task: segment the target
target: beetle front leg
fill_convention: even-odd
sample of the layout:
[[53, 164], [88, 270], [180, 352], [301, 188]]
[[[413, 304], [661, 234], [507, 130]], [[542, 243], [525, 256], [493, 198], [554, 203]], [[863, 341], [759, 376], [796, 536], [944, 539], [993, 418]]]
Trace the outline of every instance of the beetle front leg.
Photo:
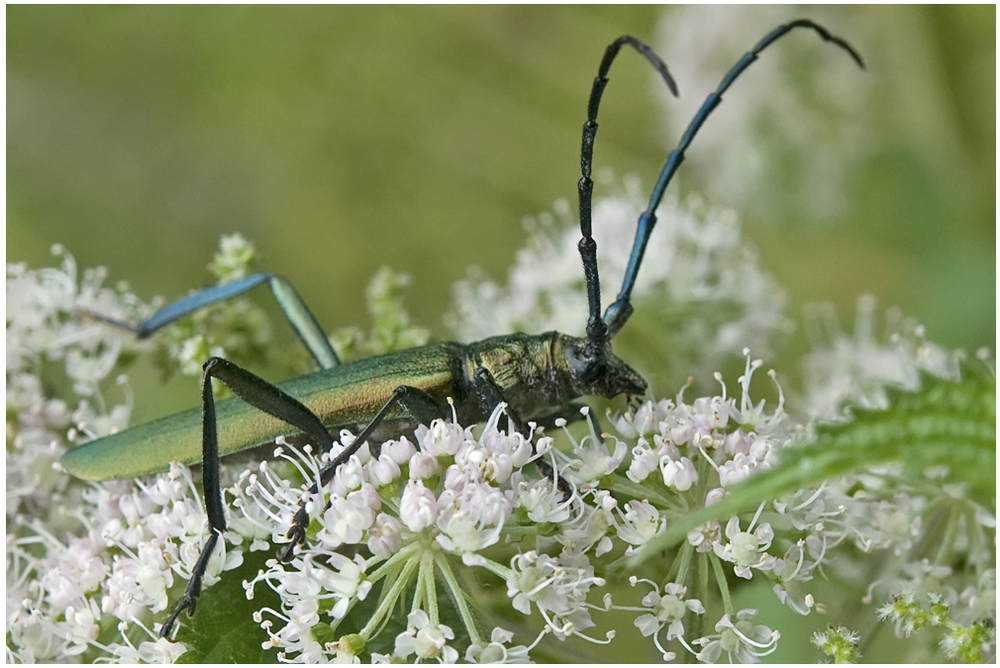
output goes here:
[[[210, 535], [203, 548], [184, 593], [181, 599], [167, 618], [160, 629], [160, 636], [169, 638], [171, 630], [177, 619], [182, 612], [187, 610], [189, 617], [194, 615], [197, 599], [200, 594], [203, 576], [207, 569], [208, 562], [221, 535], [213, 526]], [[210, 526], [212, 522], [210, 518]]]
[[[473, 374], [473, 378], [481, 410], [485, 416], [489, 416], [499, 403], [507, 403], [507, 413], [516, 431], [530, 441], [530, 430], [519, 415], [510, 408], [510, 404], [505, 399], [501, 390], [489, 370], [482, 366], [477, 368]], [[567, 498], [572, 495], [573, 491], [565, 477], [559, 476], [554, 467], [542, 458], [538, 457], [534, 460], [538, 469], [545, 477], [550, 479]], [[533, 453], [535, 451], [534, 441], [531, 441]]]

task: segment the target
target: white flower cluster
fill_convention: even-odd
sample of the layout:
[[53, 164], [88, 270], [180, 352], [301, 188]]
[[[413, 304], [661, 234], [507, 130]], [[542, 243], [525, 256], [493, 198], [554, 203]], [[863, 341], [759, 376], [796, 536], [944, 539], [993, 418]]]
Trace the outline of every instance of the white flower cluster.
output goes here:
[[[721, 395], [696, 399], [692, 404], [683, 403], [682, 395], [675, 401], [648, 402], [633, 413], [627, 413], [615, 422], [619, 433], [637, 438], [626, 474], [629, 480], [651, 489], [664, 488], [670, 493], [684, 495], [697, 506], [713, 504], [725, 494], [725, 488], [741, 481], [756, 471], [769, 468], [773, 464], [775, 451], [790, 441], [796, 429], [783, 410], [783, 394], [775, 411], [770, 415], [764, 412], [764, 401], [755, 405], [750, 399], [749, 388], [754, 371], [761, 366], [761, 361], [747, 358], [746, 373], [740, 379], [742, 395], [738, 406], [736, 399], [728, 396], [724, 383]], [[689, 542], [700, 551], [721, 550], [721, 537], [717, 528], [705, 527], [689, 536]], [[735, 550], [730, 542], [720, 554], [721, 558], [738, 564], [744, 560], [742, 550]], [[757, 530], [760, 541], [766, 543], [769, 532], [765, 525]], [[740, 533], [731, 523], [726, 533], [731, 540]], [[746, 576], [745, 565], [737, 567], [737, 575]], [[764, 564], [754, 563], [759, 569]]]
[[[200, 542], [203, 521], [200, 503], [190, 501], [190, 480], [177, 473], [144, 486], [122, 481], [99, 487], [68, 487], [69, 480], [53, 466], [66, 449], [74, 443], [125, 428], [132, 407], [128, 391], [115, 390], [121, 403], [111, 403], [104, 384], [118, 370], [118, 356], [141, 348], [134, 338], [89, 317], [88, 312], [126, 321], [138, 319], [151, 310], [127, 292], [103, 287], [104, 271], [88, 270], [80, 278], [73, 258], [57, 245], [52, 252], [61, 259], [60, 267], [30, 270], [22, 265], [7, 266], [7, 481], [7, 659], [27, 662], [64, 660], [98, 650], [122, 661], [174, 659], [185, 647], [157, 640], [150, 630], [153, 614], [167, 607], [167, 590], [177, 574], [185, 578], [192, 564], [190, 554]], [[66, 376], [69, 385], [54, 395], [50, 380], [57, 371]]]
[[[120, 662], [151, 661], [172, 661], [186, 650], [184, 644], [168, 642], [153, 633], [153, 620], [161, 618], [172, 603], [169, 592], [175, 581], [186, 582], [198, 557], [204, 537], [204, 512], [187, 467], [174, 466], [168, 474], [158, 476], [150, 485], [121, 481], [85, 490], [75, 511], [66, 511], [86, 527], [83, 533], [61, 542], [37, 522], [25, 527], [33, 534], [23, 538], [8, 537], [8, 577], [16, 573], [22, 598], [15, 607], [8, 589], [8, 628], [18, 648], [17, 659], [48, 661], [98, 649]], [[242, 564], [242, 551], [234, 550], [210, 561], [205, 583], [215, 583], [221, 573]], [[118, 620], [116, 640], [106, 641], [108, 620]], [[38, 546], [44, 546], [45, 556], [38, 558], [33, 555]]]
[[[506, 582], [511, 608], [526, 615], [537, 613], [545, 623], [531, 648], [548, 635], [560, 640], [573, 636], [600, 641], [584, 633], [595, 626], [594, 612], [613, 608], [640, 611], [636, 626], [666, 654], [661, 641], [677, 640], [698, 658], [711, 659], [726, 650], [733, 658], [759, 657], [773, 651], [779, 634], [747, 621], [756, 611], [726, 611], [718, 623], [719, 637], [684, 638], [683, 615], [705, 613], [700, 601], [681, 602], [683, 585], [668, 582], [665, 596], [647, 596], [639, 608], [614, 606], [605, 579], [596, 574], [594, 560], [624, 547], [626, 555], [656, 535], [673, 514], [720, 494], [724, 486], [769, 464], [771, 452], [788, 442], [788, 425], [780, 406], [771, 415], [749, 400], [749, 381], [759, 362], [748, 363], [740, 402], [725, 395], [685, 403], [651, 402], [618, 420], [618, 427], [634, 445], [591, 432], [564, 454], [551, 450], [547, 436], [537, 446], [575, 490], [567, 499], [548, 479], [530, 479], [521, 469], [534, 459], [529, 440], [499, 431], [500, 411], [495, 412], [477, 439], [470, 429], [439, 421], [417, 430], [414, 444], [405, 439], [383, 443], [377, 457], [362, 450], [341, 467], [320, 497], [310, 498], [262, 465], [260, 474], [245, 476], [238, 504], [247, 520], [273, 531], [276, 543], [304, 497], [312, 518], [311, 539], [288, 565], [273, 561], [247, 587], [264, 582], [281, 597], [281, 610], [263, 609], [259, 619], [284, 661], [348, 660], [370, 645], [409, 591], [408, 627], [396, 635], [393, 654], [381, 658], [457, 659], [456, 636], [469, 638], [465, 659], [482, 658], [483, 647], [493, 647], [498, 658], [524, 657], [529, 646], [503, 647], [508, 635], [485, 642], [460, 582], [498, 576]], [[765, 522], [742, 532], [735, 516], [723, 534], [717, 527], [694, 533], [686, 549], [710, 552], [732, 564], [736, 575], [751, 578], [751, 569], [773, 573], [783, 570], [788, 584], [811, 569], [785, 569], [790, 557], [769, 555], [774, 534]], [[316, 458], [309, 449], [280, 451], [313, 481], [324, 463], [337, 454], [340, 448]], [[342, 622], [376, 590], [379, 603], [356, 634], [337, 635]], [[440, 621], [438, 583], [444, 583], [465, 628], [454, 629]], [[624, 478], [617, 472], [630, 448], [634, 460], [649, 460], [650, 439], [660, 460]], [[616, 486], [631, 481], [630, 493], [648, 492], [649, 498], [620, 504], [601, 484]], [[690, 451], [690, 481], [680, 484], [669, 463], [680, 460], [680, 447]], [[508, 568], [494, 558], [506, 543], [518, 546]], [[460, 567], [484, 569], [477, 577], [460, 572]], [[599, 604], [588, 600], [602, 590]], [[727, 465], [739, 473], [720, 473]], [[690, 575], [680, 571], [678, 582]]]
[[887, 406], [886, 387], [898, 387], [914, 390], [920, 386], [919, 371], [926, 371], [940, 377], [958, 379], [960, 357], [927, 340], [922, 327], [904, 318], [898, 309], [889, 309], [885, 316], [884, 335], [877, 331], [876, 299], [869, 294], [858, 297], [854, 329], [849, 333], [843, 332], [830, 305], [812, 305], [806, 308], [805, 325], [813, 349], [803, 360], [803, 375], [806, 385], [800, 402], [811, 417], [827, 420], [841, 418], [844, 406], [848, 403], [856, 407], [881, 409]]
[[[908, 625], [934, 607], [946, 611], [947, 625], [960, 631], [975, 630], [982, 620], [995, 615], [995, 552], [994, 548], [995, 512], [975, 502], [961, 484], [945, 484], [945, 471], [932, 468], [924, 471], [921, 480], [907, 481], [898, 462], [826, 484], [802, 502], [792, 501], [779, 507], [797, 529], [812, 532], [806, 543], [812, 554], [821, 555], [845, 541], [859, 551], [866, 563], [873, 554], [884, 552], [879, 578], [870, 584], [864, 600], [869, 603], [881, 596], [891, 601], [883, 605], [884, 618], [897, 622], [899, 635], [909, 635]], [[957, 381], [961, 374], [962, 351], [948, 352], [926, 338], [922, 327], [903, 317], [897, 309], [888, 309], [880, 333], [874, 296], [859, 296], [853, 331], [843, 332], [829, 306], [814, 306], [807, 312], [806, 322], [813, 349], [803, 360], [805, 388], [798, 403], [813, 417], [840, 421], [850, 419], [850, 407], [880, 410], [888, 407], [887, 387], [916, 391], [921, 385], [921, 373]], [[988, 656], [995, 642], [982, 636], [975, 650], [957, 651], [961, 656]], [[989, 351], [977, 351], [981, 362], [993, 373]], [[839, 638], [836, 651], [847, 651], [852, 644]], [[944, 526], [949, 527], [944, 537], [929, 539]], [[850, 568], [846, 560], [836, 563], [840, 569]], [[967, 564], [967, 569], [955, 568], [955, 564]], [[849, 492], [860, 487], [865, 493]]]
[[[8, 264], [6, 278], [6, 399], [7, 403], [6, 504], [8, 519], [28, 508], [46, 508], [52, 495], [66, 480], [51, 468], [73, 440], [85, 440], [126, 426], [132, 404], [126, 390], [118, 405], [111, 404], [102, 392], [102, 383], [114, 370], [120, 353], [138, 350], [139, 344], [119, 331], [87, 316], [91, 312], [125, 320], [149, 311], [135, 297], [123, 291], [103, 287], [104, 269], [87, 270], [80, 276], [73, 258], [58, 244], [51, 250], [60, 260], [60, 267], [30, 270], [23, 264]], [[48, 396], [43, 379], [55, 373], [64, 375], [70, 386], [62, 396]], [[71, 426], [75, 432], [66, 437]]]
[[[529, 439], [499, 430], [503, 405], [494, 412], [477, 439], [470, 428], [439, 420], [416, 429], [414, 442], [404, 438], [383, 443], [376, 457], [363, 448], [339, 469], [320, 497], [305, 500], [313, 520], [310, 539], [287, 565], [274, 560], [247, 587], [251, 594], [256, 583], [265, 583], [281, 596], [282, 610], [270, 610], [262, 621], [283, 660], [310, 662], [344, 657], [347, 639], [335, 635], [338, 625], [376, 587], [382, 588], [378, 605], [352, 645], [359, 650], [375, 637], [404, 596], [413, 588], [408, 628], [395, 638], [395, 657], [414, 655], [421, 659], [455, 660], [459, 654], [446, 641], [454, 640], [454, 630], [440, 623], [438, 583], [444, 583], [464, 625], [463, 635], [469, 639], [467, 659], [503, 643], [494, 636], [484, 639], [455, 571], [459, 566], [481, 568], [506, 580], [513, 608], [527, 615], [535, 610], [546, 620], [546, 632], [564, 638], [592, 627], [587, 591], [604, 580], [594, 577], [583, 549], [573, 549], [571, 557], [555, 557], [530, 551], [513, 556], [510, 568], [490, 558], [502, 537], [550, 543], [560, 538], [542, 538], [538, 528], [549, 525], [567, 532], [580, 528], [581, 518], [594, 513], [575, 492], [566, 499], [550, 480], [523, 471], [537, 456]], [[304, 493], [273, 473], [264, 463], [259, 474], [245, 475], [237, 500], [246, 520], [273, 532], [274, 542], [286, 541], [282, 532], [298, 509]], [[279, 452], [316, 481], [322, 465], [342, 449], [338, 446], [316, 458], [310, 448]], [[321, 645], [302, 625], [321, 623], [321, 613], [336, 638]], [[552, 439], [539, 439], [538, 453], [546, 453]], [[503, 647], [504, 651], [521, 657], [525, 648]], [[337, 552], [347, 549], [355, 554], [353, 560]]]
[[[7, 660], [30, 662], [102, 656], [121, 662], [173, 660], [185, 651], [184, 644], [167, 642], [153, 632], [154, 622], [169, 605], [168, 587], [187, 580], [204, 540], [204, 511], [188, 471], [181, 466], [146, 483], [122, 480], [101, 485], [73, 485], [56, 462], [70, 446], [127, 428], [133, 403], [121, 361], [153, 347], [100, 319], [136, 323], [154, 311], [121, 285], [114, 289], [103, 286], [105, 269], [78, 271], [74, 259], [58, 244], [52, 251], [60, 260], [60, 267], [31, 270], [21, 264], [7, 264], [6, 388], [7, 396], [6, 504], [8, 516], [7, 555]], [[210, 564], [208, 582], [240, 562], [239, 550]]]
[[[649, 500], [629, 502], [620, 520], [610, 519], [617, 527], [618, 537], [629, 543], [626, 554], [655, 536], [659, 529], [692, 508], [713, 504], [725, 496], [727, 487], [773, 465], [775, 452], [789, 444], [796, 429], [783, 410], [783, 396], [778, 386], [779, 404], [771, 414], [764, 410], [764, 401], [755, 404], [750, 398], [750, 382], [761, 362], [747, 357], [746, 372], [740, 379], [741, 399], [728, 396], [723, 383], [721, 395], [699, 398], [688, 405], [680, 395], [676, 401], [649, 402], [616, 420], [617, 431], [635, 441], [625, 476], [639, 487], [629, 488], [630, 494], [649, 494]], [[748, 620], [756, 614], [756, 610], [727, 610], [716, 626], [719, 635], [685, 639], [683, 619], [687, 612], [704, 615], [705, 609], [699, 599], [685, 600], [691, 557], [697, 553], [712, 553], [719, 561], [732, 563], [735, 576], [751, 580], [754, 569], [786, 584], [811, 579], [811, 569], [786, 569], [795, 548], [777, 557], [771, 553], [775, 535], [769, 523], [758, 523], [763, 505], [744, 532], [736, 515], [729, 519], [724, 532], [714, 522], [692, 531], [677, 558], [681, 566], [674, 580], [664, 585], [662, 595], [653, 581], [632, 577], [632, 586], [641, 581], [654, 587], [642, 600], [642, 607], [623, 608], [645, 612], [634, 622], [644, 636], [651, 637], [666, 661], [675, 657], [661, 642], [675, 640], [700, 661], [716, 662], [724, 650], [730, 660], [753, 663], [774, 650], [780, 634], [766, 627], [751, 625]], [[724, 577], [715, 581], [726, 599], [729, 591]], [[730, 620], [734, 615], [740, 620], [734, 625]]]
[[[767, 351], [776, 332], [787, 326], [783, 314], [785, 297], [772, 278], [758, 267], [756, 251], [742, 237], [735, 212], [708, 209], [694, 196], [683, 204], [668, 196], [657, 210], [658, 226], [649, 240], [633, 294], [637, 306], [628, 327], [616, 341], [616, 351], [633, 335], [658, 340], [659, 368], [683, 370], [669, 377], [658, 377], [659, 385], [676, 388], [692, 375], [700, 388], [706, 387], [723, 360], [738, 358], [746, 346], [760, 353]], [[473, 270], [468, 279], [455, 284], [452, 310], [446, 320], [461, 340], [469, 341], [519, 331], [580, 332], [587, 320], [587, 299], [578, 246], [580, 230], [575, 216], [566, 200], [558, 200], [552, 212], [524, 219], [529, 236], [527, 247], [519, 251], [504, 288]], [[593, 209], [593, 233], [597, 246], [605, 308], [617, 290], [631, 254], [638, 219], [647, 202], [637, 177], [627, 177], [619, 186], [607, 172], [600, 172], [597, 177], [613, 194], [596, 200]]]
[[[288, 541], [285, 534], [303, 504], [310, 518], [306, 540], [288, 564], [272, 560], [244, 586], [267, 649], [285, 661], [527, 661], [540, 643], [545, 656], [557, 656], [563, 639], [611, 643], [616, 631], [598, 631], [609, 610], [635, 612], [634, 626], [665, 659], [684, 651], [698, 660], [755, 662], [774, 651], [781, 634], [756, 620], [757, 610], [734, 607], [731, 584], [766, 578], [777, 600], [802, 616], [823, 607], [807, 588], [818, 571], [871, 584], [866, 602], [887, 599], [881, 614], [905, 635], [933, 625], [948, 631], [942, 645], [950, 657], [992, 656], [996, 633], [981, 620], [995, 618], [995, 518], [956, 485], [941, 485], [931, 470], [922, 485], [901, 484], [890, 466], [763, 501], [754, 514], [726, 517], [691, 530], [683, 544], [632, 576], [633, 605], [625, 605], [609, 576], [614, 560], [632, 555], [690, 512], [719, 502], [737, 482], [772, 468], [795, 437], [811, 428], [788, 417], [780, 385], [773, 410], [750, 398], [751, 379], [762, 364], [744, 351], [746, 367], [733, 397], [716, 373], [721, 390], [714, 395], [649, 401], [611, 420], [619, 436], [602, 434], [595, 420], [582, 420], [574, 432], [561, 423], [564, 446], [545, 433], [510, 434], [500, 406], [481, 430], [443, 420], [418, 428], [412, 437], [364, 446], [315, 494], [307, 490], [336, 453], [280, 442], [277, 457], [246, 470], [228, 466], [223, 472], [230, 527], [209, 563], [203, 598], [217, 595], [213, 584], [240, 565], [252, 574], [258, 554]], [[119, 370], [118, 354], [135, 346], [131, 339], [82, 315], [87, 310], [132, 322], [148, 312], [135, 298], [100, 287], [101, 273], [87, 272], [79, 282], [71, 257], [63, 256], [62, 268], [34, 271], [8, 266], [8, 416], [7, 661], [173, 661], [189, 648], [154, 634], [189, 579], [207, 532], [199, 485], [182, 465], [147, 480], [83, 485], [51, 469], [69, 443], [126, 426], [130, 406], [127, 391], [115, 405], [102, 385]], [[914, 334], [895, 339], [884, 356], [863, 321], [855, 338], [831, 334], [811, 365], [828, 386], [809, 388], [823, 414], [839, 411], [842, 397], [873, 397], [891, 376], [878, 369], [952, 368], [955, 361]], [[843, 629], [816, 642], [830, 655], [850, 654], [852, 631]], [[55, 395], [46, 382], [55, 361], [70, 387]], [[949, 527], [933, 554], [927, 554], [928, 527]], [[562, 484], [540, 475], [533, 463], [543, 457]], [[896, 360], [892, 365], [852, 362], [844, 375], [845, 360]]]

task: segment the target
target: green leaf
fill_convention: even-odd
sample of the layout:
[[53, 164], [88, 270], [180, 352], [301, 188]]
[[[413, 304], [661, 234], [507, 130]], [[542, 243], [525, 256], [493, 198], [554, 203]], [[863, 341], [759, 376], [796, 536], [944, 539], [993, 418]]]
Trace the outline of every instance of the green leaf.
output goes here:
[[862, 471], [874, 465], [896, 462], [904, 465], [904, 476], [917, 477], [928, 467], [942, 465], [948, 467], [947, 482], [965, 484], [973, 500], [988, 506], [995, 500], [996, 478], [996, 379], [983, 368], [963, 365], [961, 381], [952, 381], [922, 372], [920, 388], [914, 392], [892, 387], [886, 391], [890, 405], [884, 410], [853, 409], [851, 421], [817, 426], [816, 436], [811, 442], [781, 450], [779, 464], [734, 486], [724, 500], [712, 506], [700, 509], [675, 522], [631, 557], [620, 561], [617, 565], [632, 568], [685, 537], [687, 532], [710, 521], [718, 520], [756, 507], [762, 502], [854, 472]]
[[179, 663], [277, 663], [277, 650], [263, 650], [261, 645], [268, 639], [267, 635], [253, 619], [253, 613], [263, 607], [280, 608], [280, 599], [269, 586], [257, 586], [253, 600], [248, 601], [242, 583], [254, 577], [264, 567], [265, 561], [273, 556], [270, 551], [254, 552], [244, 551], [244, 562], [239, 568], [224, 573], [220, 582], [203, 591], [198, 601], [196, 615], [192, 618], [181, 615], [177, 640], [185, 643], [190, 649], [179, 658]]

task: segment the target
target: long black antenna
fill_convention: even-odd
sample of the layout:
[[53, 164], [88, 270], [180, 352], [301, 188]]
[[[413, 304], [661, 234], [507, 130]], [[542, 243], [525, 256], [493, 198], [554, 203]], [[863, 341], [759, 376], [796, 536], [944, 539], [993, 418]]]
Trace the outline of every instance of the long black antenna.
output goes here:
[[[583, 127], [581, 154], [581, 177], [578, 183], [581, 239], [578, 245], [582, 259], [587, 287], [589, 310], [587, 333], [588, 344], [584, 356], [592, 361], [603, 357], [605, 346], [610, 337], [605, 321], [601, 317], [600, 288], [596, 256], [596, 243], [592, 236], [592, 200], [593, 182], [591, 178], [594, 141], [598, 127], [597, 116], [602, 95], [608, 81], [607, 73], [623, 45], [631, 46], [649, 61], [660, 74], [673, 94], [677, 95], [677, 87], [664, 62], [644, 43], [629, 35], [622, 35], [608, 46], [600, 64], [598, 73], [594, 80], [588, 105], [588, 115]], [[596, 372], [598, 365], [587, 365]]]
[[[686, 150], [703, 123], [721, 101], [723, 94], [748, 66], [757, 59], [759, 54], [772, 43], [795, 28], [811, 28], [825, 40], [845, 50], [861, 68], [865, 67], [862, 58], [845, 40], [833, 35], [823, 27], [807, 19], [799, 19], [780, 26], [772, 31], [738, 61], [724, 77], [716, 90], [709, 95], [690, 123], [677, 146], [669, 155], [651, 195], [647, 209], [639, 218], [635, 240], [620, 292], [603, 316], [607, 338], [613, 337], [633, 313], [630, 298], [649, 238], [657, 221], [655, 213], [674, 174], [684, 159]], [[586, 207], [589, 226], [590, 192], [586, 192], [587, 203], [583, 202], [585, 193], [581, 185], [581, 213]], [[594, 303], [600, 301], [599, 293], [596, 297], [590, 295], [591, 283], [588, 275], [588, 296], [590, 300], [592, 321]], [[588, 147], [585, 139], [583, 152], [589, 154], [593, 147]], [[588, 323], [588, 337], [590, 337], [592, 323]], [[592, 270], [596, 276], [596, 263]], [[589, 228], [584, 236], [589, 237]], [[587, 260], [585, 256], [584, 262], [586, 270]], [[594, 327], [596, 333], [600, 328]]]

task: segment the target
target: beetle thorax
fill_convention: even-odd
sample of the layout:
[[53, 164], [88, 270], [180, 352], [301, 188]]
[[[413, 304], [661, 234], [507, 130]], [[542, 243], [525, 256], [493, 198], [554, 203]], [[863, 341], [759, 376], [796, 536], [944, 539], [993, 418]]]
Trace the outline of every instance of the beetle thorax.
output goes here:
[[468, 345], [468, 372], [470, 378], [477, 367], [481, 366], [489, 371], [512, 410], [526, 419], [530, 419], [551, 408], [563, 405], [571, 399], [571, 391], [558, 369], [558, 360], [553, 358], [552, 333], [539, 335], [515, 334], [495, 337]]

